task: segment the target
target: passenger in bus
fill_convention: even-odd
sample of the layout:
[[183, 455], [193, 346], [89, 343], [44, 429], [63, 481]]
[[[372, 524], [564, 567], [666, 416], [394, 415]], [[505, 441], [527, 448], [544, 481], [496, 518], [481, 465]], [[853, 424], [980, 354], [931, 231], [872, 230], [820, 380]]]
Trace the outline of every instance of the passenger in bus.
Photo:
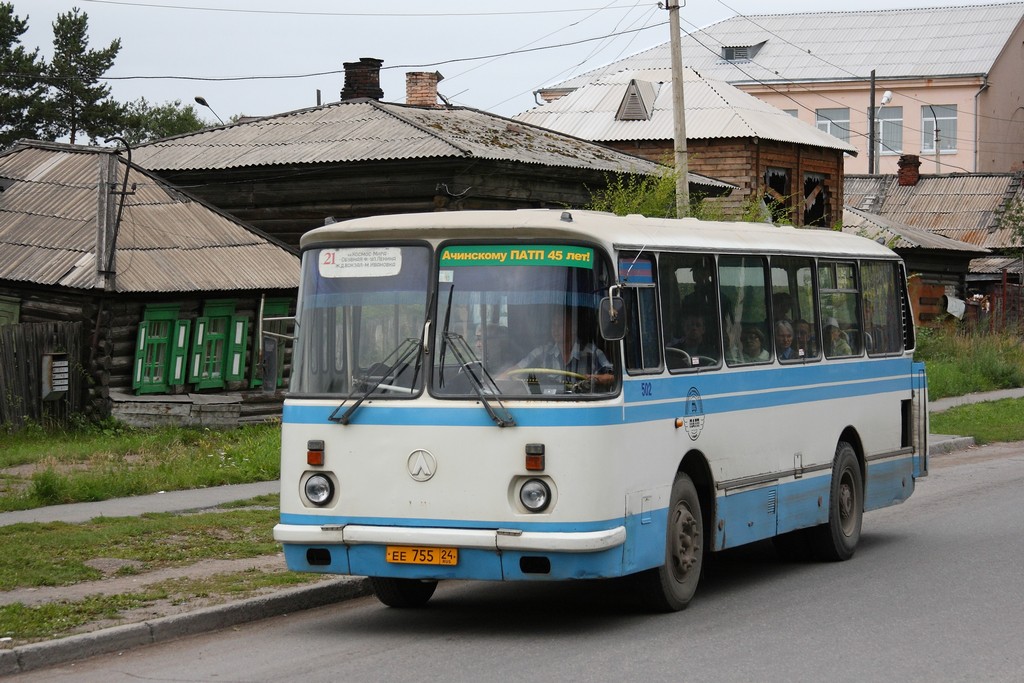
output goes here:
[[698, 310], [690, 309], [684, 315], [682, 321], [682, 336], [669, 341], [668, 347], [684, 352], [692, 359], [698, 359], [691, 365], [701, 364], [703, 359], [703, 364], [708, 365], [717, 363], [718, 352], [713, 342], [709, 344], [706, 338], [706, 324], [703, 316]]
[[816, 337], [814, 336], [811, 323], [806, 320], [800, 319], [794, 322], [794, 330], [795, 346], [798, 356], [802, 350], [804, 358], [810, 358], [817, 357], [818, 353], [818, 349]]
[[780, 319], [775, 324], [775, 342], [777, 355], [780, 360], [792, 360], [798, 358], [798, 353], [796, 348], [794, 348], [794, 328], [792, 323], [786, 319]]
[[825, 350], [827, 357], [846, 356], [852, 355], [852, 350], [842, 331], [836, 318], [831, 317], [826, 320], [824, 331], [824, 335], [826, 347]]
[[773, 317], [774, 321], [786, 320], [790, 320], [792, 315], [792, 298], [790, 294], [786, 292], [777, 292], [772, 295]]
[[512, 367], [517, 368], [543, 368], [568, 372], [583, 375], [596, 386], [607, 387], [615, 383], [614, 367], [603, 352], [592, 342], [583, 342], [577, 340], [573, 330], [574, 317], [570, 308], [561, 315], [553, 315], [551, 319], [551, 341], [537, 347]]
[[746, 363], [767, 361], [770, 357], [769, 352], [765, 347], [765, 335], [759, 327], [752, 325], [748, 325], [743, 327], [740, 338], [741, 342], [741, 346], [740, 361]]

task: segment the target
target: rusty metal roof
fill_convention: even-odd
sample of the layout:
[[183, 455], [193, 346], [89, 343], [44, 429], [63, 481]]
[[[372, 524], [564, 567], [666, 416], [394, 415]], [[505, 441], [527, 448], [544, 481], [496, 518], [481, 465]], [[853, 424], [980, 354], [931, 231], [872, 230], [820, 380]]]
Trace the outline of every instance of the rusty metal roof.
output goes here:
[[1023, 200], [1020, 173], [974, 173], [970, 174], [950, 174], [920, 175], [916, 185], [900, 186], [896, 175], [846, 175], [844, 182], [844, 199], [847, 206], [877, 214], [887, 219], [949, 238], [992, 249], [1009, 248], [1017, 243], [1011, 227], [1003, 224], [1002, 217], [1013, 199]]
[[[831, 11], [779, 14], [737, 15], [703, 28], [683, 24], [682, 62], [706, 76], [736, 84], [759, 83], [865, 80], [874, 69], [878, 79], [972, 76], [987, 74], [1024, 17], [1024, 2], [1011, 2], [965, 6], [855, 11]], [[669, 42], [553, 85], [551, 89], [578, 88], [602, 75], [625, 69], [666, 68], [670, 66]], [[725, 48], [732, 48], [730, 58], [726, 60]]]
[[[626, 69], [599, 77], [561, 98], [516, 115], [515, 119], [583, 138], [602, 142], [632, 140], [671, 140], [674, 136], [671, 69]], [[684, 74], [685, 127], [687, 140], [738, 138], [756, 138], [838, 150], [857, 155], [857, 148], [722, 81], [708, 79], [687, 68]], [[616, 114], [635, 85], [646, 84], [656, 93], [649, 119], [624, 120]]]
[[[285, 245], [165, 184], [146, 171], [133, 165], [127, 178], [131, 189], [126, 197], [116, 244], [115, 289], [119, 292], [172, 292], [289, 289], [298, 286], [298, 258]], [[84, 289], [103, 289], [104, 278], [97, 268], [98, 215], [101, 165], [115, 152], [111, 149], [29, 141], [23, 141], [0, 156], [0, 178], [5, 188], [0, 194], [0, 279]], [[119, 192], [128, 163], [117, 154], [115, 192]]]
[[987, 254], [988, 250], [982, 247], [952, 239], [924, 230], [918, 229], [888, 218], [848, 206], [844, 208], [842, 230], [883, 244], [896, 251], [915, 249], [934, 251], [956, 252], [966, 255], [976, 255]]

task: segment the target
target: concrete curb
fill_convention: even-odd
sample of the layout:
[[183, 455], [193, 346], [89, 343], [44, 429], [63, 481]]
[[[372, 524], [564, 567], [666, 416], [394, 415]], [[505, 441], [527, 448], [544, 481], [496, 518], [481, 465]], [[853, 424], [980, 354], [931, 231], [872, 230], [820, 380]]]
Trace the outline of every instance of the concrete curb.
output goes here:
[[52, 666], [143, 645], [164, 642], [186, 636], [217, 630], [243, 623], [336, 603], [372, 594], [368, 578], [342, 577], [333, 581], [278, 591], [271, 594], [143, 622], [114, 627], [55, 640], [30, 644], [0, 651], [0, 676], [9, 675]]
[[974, 437], [952, 436], [945, 436], [936, 438], [936, 435], [931, 435], [929, 442], [928, 453], [930, 457], [967, 450], [977, 445]]

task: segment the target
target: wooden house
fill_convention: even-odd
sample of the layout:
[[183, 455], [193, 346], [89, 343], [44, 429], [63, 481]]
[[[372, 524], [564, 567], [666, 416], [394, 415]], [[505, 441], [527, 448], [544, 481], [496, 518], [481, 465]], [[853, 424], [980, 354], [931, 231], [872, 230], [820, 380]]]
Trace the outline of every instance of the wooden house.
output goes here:
[[[724, 209], [736, 216], [763, 201], [773, 220], [798, 226], [833, 227], [842, 217], [844, 155], [857, 153], [855, 147], [743, 92], [725, 82], [708, 79], [688, 68], [683, 76], [686, 140], [689, 169], [737, 185], [738, 189], [721, 201]], [[672, 72], [667, 68], [623, 68], [576, 81], [572, 88], [545, 93], [556, 99], [517, 115], [515, 119], [600, 143], [654, 160], [672, 159], [674, 147]]]
[[298, 258], [290, 248], [151, 175], [114, 149], [23, 141], [0, 155], [0, 424], [59, 421], [77, 412], [100, 418], [112, 415], [131, 424], [231, 425], [279, 414], [288, 349], [275, 350], [273, 359], [261, 352], [264, 331], [287, 332], [282, 320], [264, 324], [264, 318], [283, 317], [293, 311], [299, 276]]
[[[379, 84], [380, 60], [367, 58], [346, 64], [345, 86], [339, 102], [208, 129], [147, 144], [134, 151], [137, 163], [236, 217], [295, 246], [304, 232], [329, 222], [372, 215], [471, 209], [576, 208], [589, 205], [593, 191], [605, 188], [614, 174], [656, 175], [664, 169], [658, 163], [599, 144], [474, 109], [438, 104], [437, 85], [440, 73], [407, 73], [406, 104], [385, 103]], [[727, 194], [734, 186], [694, 172], [688, 179], [693, 190], [713, 195]]]

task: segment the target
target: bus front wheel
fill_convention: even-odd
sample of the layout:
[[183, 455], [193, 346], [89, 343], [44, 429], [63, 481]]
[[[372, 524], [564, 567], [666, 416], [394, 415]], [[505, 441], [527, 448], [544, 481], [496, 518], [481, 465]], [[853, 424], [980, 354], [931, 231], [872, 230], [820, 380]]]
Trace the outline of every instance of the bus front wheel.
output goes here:
[[861, 471], [854, 449], [849, 443], [842, 441], [837, 446], [833, 467], [830, 495], [828, 522], [812, 529], [812, 544], [818, 556], [825, 561], [843, 561], [852, 557], [859, 541], [862, 525], [864, 503], [863, 494], [864, 490]]
[[370, 577], [371, 586], [378, 600], [389, 607], [400, 608], [414, 608], [424, 606], [432, 596], [437, 586], [437, 580], [424, 581], [420, 580], [380, 577]]
[[702, 573], [704, 550], [703, 520], [698, 493], [690, 477], [680, 472], [673, 483], [668, 513], [665, 560], [662, 566], [650, 569], [638, 575], [641, 593], [649, 605], [657, 611], [667, 612], [685, 609], [693, 598]]

